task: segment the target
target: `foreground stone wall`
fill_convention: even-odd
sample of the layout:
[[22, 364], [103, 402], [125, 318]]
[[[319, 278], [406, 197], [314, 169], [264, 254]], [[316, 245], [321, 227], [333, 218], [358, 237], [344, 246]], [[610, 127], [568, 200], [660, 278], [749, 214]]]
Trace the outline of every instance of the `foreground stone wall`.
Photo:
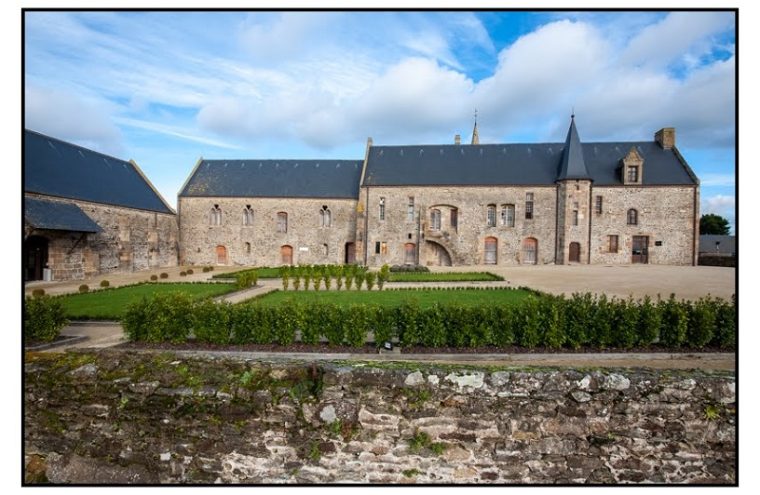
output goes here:
[[145, 354], [110, 351], [97, 354], [27, 355], [25, 367], [25, 461], [27, 482], [82, 483], [500, 483], [736, 483], [735, 379], [733, 375], [645, 370], [475, 369], [405, 365], [269, 364], [239, 360], [190, 358], [169, 353]]

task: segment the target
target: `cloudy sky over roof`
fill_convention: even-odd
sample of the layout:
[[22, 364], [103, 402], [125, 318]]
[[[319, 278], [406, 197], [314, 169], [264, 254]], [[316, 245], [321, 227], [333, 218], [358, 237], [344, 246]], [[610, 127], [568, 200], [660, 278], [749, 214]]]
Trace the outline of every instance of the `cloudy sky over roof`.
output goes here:
[[126, 159], [135, 159], [170, 204], [198, 158], [363, 158], [366, 138], [372, 136], [376, 144], [450, 144], [457, 132], [468, 140], [476, 108], [481, 142], [563, 142], [573, 108], [581, 141], [650, 140], [660, 127], [676, 126], [678, 147], [702, 181], [702, 210], [733, 218], [735, 114], [735, 17], [731, 12], [446, 12], [167, 12], [27, 12], [25, 16], [25, 127]]

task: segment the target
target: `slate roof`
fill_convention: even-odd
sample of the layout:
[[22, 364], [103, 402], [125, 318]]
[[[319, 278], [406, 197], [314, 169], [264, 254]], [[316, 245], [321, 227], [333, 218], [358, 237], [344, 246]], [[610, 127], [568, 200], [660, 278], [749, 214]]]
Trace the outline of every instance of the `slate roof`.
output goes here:
[[564, 148], [557, 180], [578, 179], [590, 179], [585, 163], [582, 144], [581, 144], [573, 117], [567, 136]]
[[699, 253], [721, 254], [725, 255], [736, 254], [736, 238], [732, 235], [712, 235], [704, 234], [699, 236]]
[[35, 193], [166, 213], [174, 213], [167, 205], [132, 163], [103, 154], [29, 130], [24, 131], [24, 191]]
[[185, 197], [277, 197], [300, 198], [358, 198], [360, 178], [363, 160], [267, 160], [249, 159], [247, 160], [202, 160], [188, 179], [179, 195]]
[[[371, 146], [363, 185], [372, 186], [461, 185], [554, 185], [560, 173], [565, 143], [537, 143], [529, 144], [439, 145]], [[664, 150], [655, 141], [647, 142], [602, 142], [581, 144], [583, 159], [587, 171], [595, 186], [623, 185], [618, 169], [622, 159], [633, 145], [644, 160], [643, 185], [696, 185], [697, 181], [675, 150]]]
[[72, 203], [57, 202], [32, 198], [24, 198], [24, 219], [26, 223], [36, 228], [41, 229], [82, 232], [95, 233], [103, 230], [76, 205]]

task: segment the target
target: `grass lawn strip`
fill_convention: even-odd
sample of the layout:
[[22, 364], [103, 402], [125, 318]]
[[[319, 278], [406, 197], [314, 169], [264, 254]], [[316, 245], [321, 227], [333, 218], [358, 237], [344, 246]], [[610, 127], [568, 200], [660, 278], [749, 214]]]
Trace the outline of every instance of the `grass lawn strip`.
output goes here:
[[72, 319], [93, 319], [116, 320], [120, 319], [129, 304], [140, 299], [144, 296], [150, 297], [156, 294], [177, 291], [186, 293], [197, 299], [219, 296], [236, 290], [236, 286], [232, 284], [172, 283], [148, 283], [112, 289], [95, 291], [89, 293], [60, 296], [60, 300], [64, 306], [67, 318]]
[[420, 289], [410, 290], [358, 291], [354, 290], [348, 291], [276, 291], [251, 300], [247, 304], [259, 304], [276, 306], [293, 302], [329, 302], [344, 306], [354, 304], [370, 303], [386, 306], [397, 306], [409, 301], [416, 300], [421, 307], [429, 307], [436, 303], [455, 303], [471, 306], [487, 304], [515, 304], [524, 300], [531, 292], [526, 290], [514, 289], [481, 290], [475, 289], [441, 290], [432, 290]]
[[446, 273], [424, 272], [391, 272], [388, 282], [448, 282], [471, 281], [503, 281], [503, 277], [487, 272], [450, 272]]

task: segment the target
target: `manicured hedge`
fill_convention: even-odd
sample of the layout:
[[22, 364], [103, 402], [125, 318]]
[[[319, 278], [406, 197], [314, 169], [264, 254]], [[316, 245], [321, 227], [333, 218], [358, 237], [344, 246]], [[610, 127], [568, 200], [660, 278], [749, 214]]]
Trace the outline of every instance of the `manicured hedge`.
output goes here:
[[368, 333], [373, 331], [377, 346], [388, 340], [398, 339], [402, 346], [457, 347], [507, 346], [561, 348], [620, 348], [647, 347], [654, 344], [668, 348], [736, 348], [736, 322], [735, 299], [730, 302], [707, 297], [694, 302], [678, 301], [673, 297], [654, 302], [647, 298], [642, 301], [624, 300], [576, 293], [570, 298], [545, 295], [531, 295], [523, 303], [514, 305], [488, 305], [469, 307], [457, 304], [436, 304], [425, 309], [411, 302], [397, 307], [385, 307], [369, 304], [344, 306], [328, 303], [295, 303], [285, 306], [241, 305], [217, 304], [209, 301], [196, 302], [181, 294], [162, 294], [130, 306], [123, 323], [130, 340], [150, 342], [183, 342], [194, 336], [197, 341], [222, 344], [273, 343], [286, 345], [295, 342], [299, 330], [302, 342], [315, 343], [324, 337], [330, 344], [359, 346], [364, 344]]
[[27, 342], [48, 342], [54, 340], [60, 333], [60, 331], [68, 322], [65, 316], [65, 310], [60, 300], [43, 295], [36, 297], [26, 297], [24, 305], [24, 323], [23, 328], [24, 340]]

